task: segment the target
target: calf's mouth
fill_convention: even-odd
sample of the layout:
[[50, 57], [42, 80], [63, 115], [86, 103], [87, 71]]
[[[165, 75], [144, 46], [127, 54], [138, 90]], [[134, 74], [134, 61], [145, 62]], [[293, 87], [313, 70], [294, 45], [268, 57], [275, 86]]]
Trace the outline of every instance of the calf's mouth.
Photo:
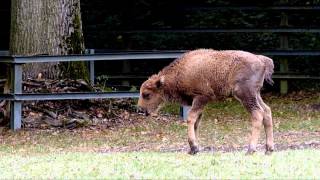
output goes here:
[[150, 114], [147, 109], [140, 107], [138, 107], [137, 110], [137, 112], [145, 115], [145, 116], [149, 116]]

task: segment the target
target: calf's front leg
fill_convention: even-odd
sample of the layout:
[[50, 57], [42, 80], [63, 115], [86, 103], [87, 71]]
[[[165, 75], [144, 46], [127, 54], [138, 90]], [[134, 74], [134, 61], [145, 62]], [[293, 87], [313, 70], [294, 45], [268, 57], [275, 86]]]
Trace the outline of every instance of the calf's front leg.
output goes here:
[[199, 147], [197, 141], [196, 135], [196, 131], [198, 131], [198, 127], [201, 116], [203, 109], [203, 108], [207, 102], [207, 98], [203, 97], [198, 97], [194, 98], [191, 109], [189, 111], [187, 120], [188, 128], [188, 140], [190, 148], [189, 154], [195, 155], [198, 151], [199, 153]]

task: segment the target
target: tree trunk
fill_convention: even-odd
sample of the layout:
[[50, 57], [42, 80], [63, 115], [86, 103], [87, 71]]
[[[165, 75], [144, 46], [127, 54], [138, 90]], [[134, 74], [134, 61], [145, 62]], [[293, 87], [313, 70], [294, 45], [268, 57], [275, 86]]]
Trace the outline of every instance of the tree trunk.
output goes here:
[[[43, 54], [54, 55], [79, 54], [84, 53], [84, 43], [80, 10], [80, 0], [11, 0], [11, 23], [9, 51], [11, 55], [39, 55]], [[64, 74], [69, 77], [78, 78], [83, 78], [88, 79], [88, 71], [84, 62], [78, 62], [74, 63], [66, 63], [61, 65], [58, 63], [34, 63], [24, 65], [23, 72], [23, 79], [39, 77], [40, 73], [42, 78], [57, 78]], [[8, 79], [3, 92], [10, 92], [10, 79]], [[8, 78], [11, 72], [8, 68], [7, 72]], [[7, 112], [10, 112], [7, 107]]]
[[[44, 54], [53, 55], [82, 54], [84, 51], [84, 47], [80, 9], [80, 0], [29, 0], [12, 0], [11, 11], [11, 26], [10, 49], [10, 53], [13, 55], [37, 55]], [[45, 78], [58, 78], [61, 74], [57, 63], [35, 63], [25, 65], [23, 74], [24, 78], [36, 78], [40, 72]], [[76, 63], [79, 68], [67, 69], [67, 75], [72, 73], [75, 70], [80, 73], [83, 77], [87, 75], [87, 71], [83, 63]], [[70, 65], [67, 66], [74, 67]]]

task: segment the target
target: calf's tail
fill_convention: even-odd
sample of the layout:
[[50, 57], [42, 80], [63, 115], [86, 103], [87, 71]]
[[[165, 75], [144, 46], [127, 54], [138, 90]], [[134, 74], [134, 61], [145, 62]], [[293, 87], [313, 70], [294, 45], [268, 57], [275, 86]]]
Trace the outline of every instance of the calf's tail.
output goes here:
[[274, 64], [272, 59], [268, 57], [260, 55], [259, 54], [259, 59], [263, 61], [265, 65], [265, 69], [264, 76], [265, 81], [269, 84], [272, 85], [274, 84], [274, 81], [272, 79], [272, 75], [274, 71]]

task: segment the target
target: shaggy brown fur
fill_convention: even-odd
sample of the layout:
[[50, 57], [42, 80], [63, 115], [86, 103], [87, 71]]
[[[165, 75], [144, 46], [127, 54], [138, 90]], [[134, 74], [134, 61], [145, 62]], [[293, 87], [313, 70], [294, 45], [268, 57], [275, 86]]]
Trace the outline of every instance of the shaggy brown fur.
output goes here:
[[269, 107], [264, 103], [260, 95], [260, 90], [263, 85], [264, 80], [272, 85], [273, 82], [271, 78], [274, 67], [272, 59], [261, 55], [256, 55], [248, 52], [231, 50], [221, 51], [217, 51], [209, 49], [201, 49], [192, 51], [186, 53], [172, 63], [157, 74], [152, 76], [142, 84], [140, 91], [140, 97], [138, 103], [139, 107], [148, 113], [155, 111], [162, 102], [167, 101], [174, 101], [186, 105], [192, 105], [188, 115], [188, 139], [191, 149], [190, 154], [196, 154], [199, 150], [196, 140], [197, 131], [203, 109], [207, 102], [221, 100], [232, 94], [235, 98], [241, 102], [251, 115], [252, 131], [248, 153], [255, 152], [261, 125], [264, 125], [266, 133], [266, 153], [273, 152], [273, 135], [271, 111]]

